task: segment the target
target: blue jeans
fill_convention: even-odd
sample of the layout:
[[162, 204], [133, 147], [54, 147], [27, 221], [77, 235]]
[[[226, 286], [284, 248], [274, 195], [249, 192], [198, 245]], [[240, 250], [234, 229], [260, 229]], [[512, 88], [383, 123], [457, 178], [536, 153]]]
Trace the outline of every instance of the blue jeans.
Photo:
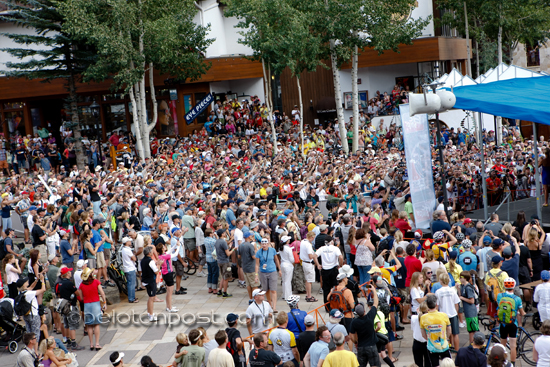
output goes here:
[[207, 284], [208, 288], [215, 289], [217, 289], [218, 280], [219, 276], [219, 268], [216, 260], [212, 262], [207, 262], [208, 269]]
[[2, 222], [3, 230], [6, 230], [8, 228], [12, 228], [12, 221], [11, 217], [9, 218], [2, 218]]
[[135, 301], [135, 297], [136, 277], [136, 271], [134, 270], [135, 271], [126, 272], [127, 282], [128, 297], [128, 301], [131, 302]]
[[101, 207], [101, 201], [94, 201], [92, 202], [94, 215], [99, 216], [101, 215], [101, 210], [100, 205]]
[[56, 343], [57, 348], [58, 348], [62, 349], [65, 353], [69, 353], [67, 349], [63, 343], [62, 343], [60, 339], [56, 338], [54, 338], [54, 339]]
[[370, 265], [366, 266], [357, 266], [359, 271], [359, 275], [360, 279], [359, 284], [361, 285], [365, 283], [366, 282], [370, 281], [371, 278], [369, 273], [367, 272], [373, 267]]

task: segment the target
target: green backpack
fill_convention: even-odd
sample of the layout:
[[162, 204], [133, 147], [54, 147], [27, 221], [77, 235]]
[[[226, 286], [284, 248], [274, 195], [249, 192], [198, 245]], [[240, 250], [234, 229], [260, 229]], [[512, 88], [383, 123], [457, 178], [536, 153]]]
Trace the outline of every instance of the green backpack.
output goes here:
[[503, 294], [500, 301], [499, 300], [497, 315], [498, 319], [501, 323], [508, 324], [512, 323], [516, 318], [516, 301], [511, 295]]

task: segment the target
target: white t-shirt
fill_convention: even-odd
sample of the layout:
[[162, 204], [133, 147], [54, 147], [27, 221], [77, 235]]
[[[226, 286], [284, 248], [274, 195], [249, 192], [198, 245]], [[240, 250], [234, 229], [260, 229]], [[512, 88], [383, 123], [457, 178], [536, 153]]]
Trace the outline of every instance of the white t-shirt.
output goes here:
[[295, 120], [300, 121], [300, 110], [298, 109], [293, 109], [291, 112], [292, 115]]
[[32, 307], [31, 306], [31, 311], [30, 315], [35, 316], [39, 315], [38, 314], [38, 304], [36, 296], [36, 291], [32, 291], [28, 290], [25, 294], [26, 301], [30, 303]]
[[268, 328], [268, 323], [266, 322], [270, 313], [273, 311], [269, 303], [264, 301], [259, 305], [254, 302], [247, 307], [246, 314], [247, 319], [251, 319], [252, 333], [254, 334], [264, 330]]
[[75, 286], [78, 290], [80, 286], [82, 282], [82, 280], [81, 275], [83, 271], [81, 270], [77, 270], [76, 272], [75, 270], [74, 277]]
[[413, 332], [413, 336], [414, 340], [415, 340], [425, 343], [426, 339], [423, 338], [420, 326], [419, 317], [418, 315], [412, 315], [411, 318], [411, 328]]
[[[138, 251], [139, 253], [139, 249], [144, 247], [144, 239], [142, 235], [137, 233], [136, 238], [133, 242], [134, 242], [134, 246], [137, 254]], [[142, 250], [141, 254], [137, 255], [137, 257], [136, 257], [138, 261], [141, 261], [144, 257], [143, 251]]]
[[454, 288], [448, 287], [443, 287], [437, 290], [435, 294], [436, 294], [438, 300], [439, 310], [441, 312], [447, 314], [449, 318], [453, 317], [457, 315], [455, 304], [461, 303], [455, 288]]
[[239, 240], [242, 244], [244, 241], [244, 239], [242, 230], [238, 228], [235, 228], [234, 235], [234, 240], [235, 248], [238, 248], [239, 246]]
[[11, 284], [16, 282], [19, 278], [19, 274], [16, 272], [15, 271], [15, 267], [11, 264], [7, 264], [5, 269], [6, 275], [6, 280], [7, 284]]
[[534, 346], [538, 354], [538, 359], [537, 366], [550, 366], [550, 336], [546, 335], [542, 335], [537, 338]]
[[339, 256], [342, 256], [341, 252], [339, 248], [333, 245], [322, 246], [322, 247], [316, 251], [316, 254], [321, 257], [322, 261], [322, 265], [323, 269], [328, 270], [333, 268], [338, 265]]
[[135, 262], [130, 258], [134, 256], [132, 251], [130, 247], [126, 246], [124, 246], [121, 251], [123, 263], [123, 268], [124, 272], [131, 272], [136, 270]]
[[410, 291], [412, 302], [412, 306], [411, 308], [413, 312], [417, 311], [420, 305], [420, 303], [415, 299], [423, 298], [424, 296], [424, 291], [420, 289], [417, 287], [411, 287]]
[[301, 241], [300, 246], [300, 258], [301, 260], [309, 263], [313, 261], [313, 260], [309, 258], [309, 255], [314, 253], [312, 244], [306, 239]]
[[210, 352], [207, 363], [207, 367], [234, 367], [234, 362], [233, 357], [225, 348], [221, 349], [222, 348], [216, 348]]
[[294, 256], [292, 252], [292, 249], [287, 245], [285, 245], [280, 253], [281, 260], [281, 264], [288, 264], [293, 265], [294, 263]]

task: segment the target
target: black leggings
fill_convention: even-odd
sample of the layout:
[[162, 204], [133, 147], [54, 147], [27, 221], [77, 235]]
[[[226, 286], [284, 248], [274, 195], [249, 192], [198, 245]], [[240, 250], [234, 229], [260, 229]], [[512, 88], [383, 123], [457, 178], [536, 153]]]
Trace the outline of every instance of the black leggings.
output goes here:
[[8, 284], [9, 296], [9, 298], [15, 299], [17, 297], [18, 293], [18, 288], [16, 284], [16, 282], [10, 284]]
[[431, 364], [429, 358], [427, 347], [427, 342], [421, 342], [415, 339], [413, 342], [412, 350], [415, 364], [419, 367], [431, 367]]

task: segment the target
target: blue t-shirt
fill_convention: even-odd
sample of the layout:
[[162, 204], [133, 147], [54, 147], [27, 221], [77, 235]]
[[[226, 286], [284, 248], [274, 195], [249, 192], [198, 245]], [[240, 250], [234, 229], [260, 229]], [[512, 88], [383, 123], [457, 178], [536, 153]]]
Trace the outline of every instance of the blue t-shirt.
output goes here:
[[517, 320], [517, 315], [519, 314], [519, 310], [523, 308], [521, 298], [513, 294], [507, 292], [498, 294], [497, 299], [497, 316], [498, 314], [498, 305], [499, 305], [502, 298], [503, 297], [510, 297], [514, 299], [516, 308], [515, 311], [515, 315], [514, 322], [516, 326], [518, 325]]
[[508, 276], [514, 279], [519, 286], [519, 254], [515, 254], [511, 259], [503, 261], [501, 266], [501, 270], [507, 272]]
[[442, 286], [440, 282], [437, 282], [433, 284], [431, 289], [431, 293], [434, 293], [435, 294], [437, 290], [442, 288]]
[[[96, 244], [102, 241], [101, 234], [100, 236], [99, 231], [95, 230], [92, 229], [92, 233], [93, 235], [91, 241], [90, 241], [93, 246], [95, 247]], [[104, 252], [104, 245], [102, 244], [97, 250], [96, 252]]]
[[[298, 337], [301, 332], [306, 330], [304, 320], [307, 315], [307, 312], [297, 309], [292, 309], [288, 314], [288, 320], [287, 329], [294, 333], [296, 340], [298, 340]], [[298, 321], [298, 324], [295, 322]], [[298, 326], [299, 323], [299, 328]]]
[[226, 213], [226, 220], [229, 226], [229, 229], [230, 231], [236, 228], [236, 226], [232, 224], [232, 221], [236, 221], [236, 217], [232, 209], [228, 209]]
[[257, 251], [255, 256], [259, 259], [260, 263], [260, 272], [265, 273], [276, 272], [276, 265], [274, 259], [276, 252], [273, 248], [269, 247], [268, 250], [261, 249]]
[[63, 239], [61, 240], [60, 241], [60, 252], [62, 256], [62, 263], [65, 264], [72, 264], [74, 261], [74, 256], [69, 254], [67, 251], [72, 249], [72, 247], [69, 241]]

